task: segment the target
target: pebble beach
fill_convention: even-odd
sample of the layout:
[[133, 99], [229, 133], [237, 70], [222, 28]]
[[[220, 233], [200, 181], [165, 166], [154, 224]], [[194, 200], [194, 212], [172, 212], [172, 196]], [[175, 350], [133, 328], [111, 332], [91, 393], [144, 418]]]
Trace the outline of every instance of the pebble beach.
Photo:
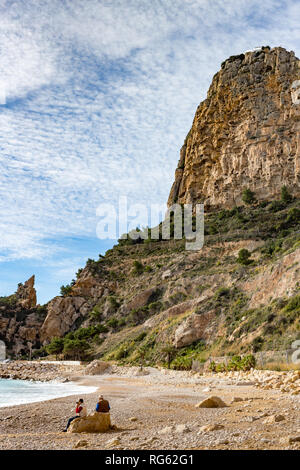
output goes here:
[[[26, 379], [53, 380], [70, 381], [87, 386], [97, 387], [97, 392], [82, 394], [90, 414], [94, 409], [100, 392], [110, 401], [112, 429], [104, 433], [62, 433], [68, 418], [74, 414], [74, 404], [78, 396], [68, 396], [42, 402], [0, 408], [0, 450], [26, 449], [30, 450], [113, 449], [184, 449], [188, 450], [199, 449], [279, 449], [300, 450], [300, 371], [282, 372], [263, 371], [233, 372], [222, 374], [206, 374], [150, 368], [126, 367], [111, 365], [98, 375], [88, 375], [89, 370], [80, 365], [71, 366], [27, 363]], [[19, 378], [26, 373], [20, 362], [1, 364], [0, 376]], [[201, 408], [198, 404], [210, 397], [219, 397], [226, 406], [219, 408]]]

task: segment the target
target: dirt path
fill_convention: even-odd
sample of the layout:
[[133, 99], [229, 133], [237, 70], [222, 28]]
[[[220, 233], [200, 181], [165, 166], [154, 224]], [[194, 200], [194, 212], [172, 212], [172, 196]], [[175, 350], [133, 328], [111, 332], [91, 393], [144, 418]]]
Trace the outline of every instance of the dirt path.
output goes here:
[[[82, 383], [99, 386], [99, 391], [110, 400], [112, 421], [118, 428], [103, 434], [73, 434], [61, 432], [69, 416], [73, 414], [72, 410], [75, 397], [66, 397], [43, 402], [0, 409], [0, 449], [73, 449], [80, 440], [85, 449], [281, 449], [300, 449], [300, 442], [289, 442], [288, 437], [300, 436], [300, 405], [299, 396], [284, 394], [278, 390], [260, 390], [253, 385], [233, 384], [219, 378], [202, 378], [187, 380], [172, 380], [166, 376], [152, 380], [147, 377], [124, 377], [107, 375], [98, 377], [86, 377]], [[194, 406], [203, 399], [213, 395], [221, 397], [229, 406], [225, 408], [209, 409], [198, 409]], [[99, 392], [83, 396], [89, 411], [93, 411]], [[206, 432], [201, 427], [217, 423], [221, 429]], [[274, 415], [282, 415], [284, 419], [268, 424], [263, 423], [267, 418], [272, 421]], [[231, 403], [232, 397], [240, 397], [243, 401]], [[129, 419], [137, 418], [136, 422]]]

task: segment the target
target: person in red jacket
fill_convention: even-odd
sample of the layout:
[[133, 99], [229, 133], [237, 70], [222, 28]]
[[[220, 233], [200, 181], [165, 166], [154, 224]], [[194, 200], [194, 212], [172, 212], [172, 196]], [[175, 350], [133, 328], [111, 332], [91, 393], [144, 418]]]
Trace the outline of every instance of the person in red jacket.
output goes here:
[[66, 433], [72, 421], [78, 418], [87, 416], [86, 415], [86, 408], [84, 404], [84, 400], [83, 399], [79, 399], [76, 403], [76, 407], [75, 411], [76, 415], [70, 418], [69, 419], [66, 428], [62, 431]]

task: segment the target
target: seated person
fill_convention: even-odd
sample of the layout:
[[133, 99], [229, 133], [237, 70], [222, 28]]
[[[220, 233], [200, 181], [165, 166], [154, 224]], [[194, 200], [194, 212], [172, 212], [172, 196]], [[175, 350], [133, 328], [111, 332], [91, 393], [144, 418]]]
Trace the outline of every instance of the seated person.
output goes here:
[[99, 398], [98, 402], [96, 406], [96, 411], [99, 412], [105, 413], [109, 412], [110, 408], [109, 402], [107, 400], [106, 401], [102, 395]]
[[72, 421], [78, 418], [87, 416], [87, 412], [86, 407], [84, 404], [84, 400], [83, 399], [79, 399], [76, 403], [76, 407], [75, 412], [77, 414], [69, 419], [66, 428], [62, 431], [66, 433]]

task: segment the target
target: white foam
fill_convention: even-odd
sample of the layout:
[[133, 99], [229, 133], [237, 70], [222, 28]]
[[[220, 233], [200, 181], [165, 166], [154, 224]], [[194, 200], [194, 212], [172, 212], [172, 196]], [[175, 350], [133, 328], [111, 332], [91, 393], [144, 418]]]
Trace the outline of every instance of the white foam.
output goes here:
[[0, 379], [0, 407], [12, 406], [17, 405], [45, 401], [56, 398], [74, 395], [79, 395], [91, 393], [97, 391], [97, 387], [89, 386], [83, 386], [70, 382], [66, 383], [48, 382], [37, 382], [18, 380], [4, 379]]

